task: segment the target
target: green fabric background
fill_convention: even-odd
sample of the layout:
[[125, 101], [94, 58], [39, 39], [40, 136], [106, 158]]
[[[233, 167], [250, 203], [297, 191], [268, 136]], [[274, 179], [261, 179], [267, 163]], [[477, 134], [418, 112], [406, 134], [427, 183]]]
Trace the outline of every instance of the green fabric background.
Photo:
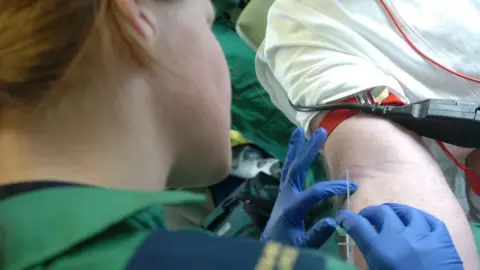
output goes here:
[[232, 129], [239, 131], [248, 139], [268, 152], [276, 158], [281, 160], [285, 157], [288, 145], [289, 138], [295, 127], [272, 103], [269, 96], [262, 87], [258, 81], [256, 76], [254, 63], [255, 57], [255, 52], [244, 43], [236, 33], [234, 29], [234, 24], [226, 20], [221, 20], [213, 26], [213, 31], [221, 45], [226, 56], [231, 75], [232, 87], [232, 107], [231, 111], [232, 123]]

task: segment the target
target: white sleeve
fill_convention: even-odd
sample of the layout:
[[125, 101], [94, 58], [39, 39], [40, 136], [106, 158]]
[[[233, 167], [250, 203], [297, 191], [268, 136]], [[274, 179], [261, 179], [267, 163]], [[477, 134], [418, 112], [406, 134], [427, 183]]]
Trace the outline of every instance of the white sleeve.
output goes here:
[[[288, 103], [288, 97], [295, 105], [316, 105], [344, 99], [376, 86], [387, 86], [399, 97], [406, 100], [403, 92], [397, 81], [377, 67], [366, 55], [377, 49], [353, 30], [341, 22], [345, 16], [337, 5], [335, 0], [276, 0], [269, 11], [266, 35], [263, 46], [258, 54], [278, 83], [276, 87], [271, 83], [265, 87], [271, 96], [273, 101], [284, 113], [292, 115], [292, 109]], [[315, 113], [303, 113], [295, 112], [295, 121], [307, 130], [311, 119], [315, 116]], [[312, 1], [312, 5], [307, 4]]]

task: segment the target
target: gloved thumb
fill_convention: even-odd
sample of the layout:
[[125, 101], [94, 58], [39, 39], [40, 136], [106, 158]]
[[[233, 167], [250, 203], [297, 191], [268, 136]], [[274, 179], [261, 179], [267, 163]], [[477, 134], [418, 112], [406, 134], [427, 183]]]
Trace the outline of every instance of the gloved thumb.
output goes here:
[[349, 236], [353, 239], [358, 247], [362, 252], [366, 250], [373, 239], [377, 236], [377, 232], [371, 223], [364, 217], [358, 214], [356, 214], [348, 210], [341, 210], [337, 213], [336, 220], [337, 224], [344, 229]]
[[285, 215], [288, 220], [292, 223], [297, 224], [304, 220], [305, 216], [321, 201], [329, 198], [333, 196], [339, 196], [346, 195], [348, 190], [352, 193], [356, 191], [359, 186], [353, 182], [344, 180], [332, 180], [330, 181], [325, 181], [317, 183], [301, 193], [293, 202], [291, 202], [289, 206], [285, 208]]
[[333, 218], [325, 218], [320, 220], [312, 226], [305, 236], [305, 242], [306, 246], [310, 248], [314, 248], [318, 249], [328, 240], [335, 231], [337, 224]]

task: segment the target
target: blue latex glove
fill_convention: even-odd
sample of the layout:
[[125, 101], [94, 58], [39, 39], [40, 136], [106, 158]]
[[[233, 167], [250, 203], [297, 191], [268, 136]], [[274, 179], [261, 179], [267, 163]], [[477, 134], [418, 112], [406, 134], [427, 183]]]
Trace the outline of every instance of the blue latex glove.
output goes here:
[[391, 203], [368, 207], [356, 214], [346, 210], [339, 211], [336, 221], [353, 239], [362, 253], [370, 269], [394, 269], [401, 270], [405, 269], [426, 270], [463, 269], [463, 264], [444, 223], [430, 214], [409, 206]]
[[299, 128], [293, 132], [289, 145], [289, 148], [285, 163], [282, 168], [280, 190], [270, 218], [264, 231], [261, 236], [261, 240], [271, 240], [280, 242], [287, 245], [298, 247], [302, 247], [306, 246], [314, 248], [319, 248], [332, 235], [337, 225], [333, 218], [326, 218], [318, 221], [307, 233], [305, 229], [304, 218], [320, 201], [335, 195], [346, 195], [347, 191], [347, 184], [349, 184], [350, 191], [353, 192], [357, 189], [357, 185], [353, 182], [341, 181], [329, 181], [318, 183], [303, 191], [303, 187], [305, 182], [308, 170], [313, 160], [314, 160], [326, 138], [326, 130], [320, 129], [313, 133], [309, 141], [307, 143], [303, 130]]

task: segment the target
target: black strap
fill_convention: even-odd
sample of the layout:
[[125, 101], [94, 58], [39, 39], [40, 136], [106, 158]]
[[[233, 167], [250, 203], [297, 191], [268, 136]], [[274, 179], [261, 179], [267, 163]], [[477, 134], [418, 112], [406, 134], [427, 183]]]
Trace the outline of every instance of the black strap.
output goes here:
[[[275, 194], [269, 194], [269, 198], [263, 198], [257, 195], [250, 194], [252, 188], [256, 190], [256, 193], [260, 193], [259, 189], [267, 187], [277, 187], [279, 184], [279, 180], [269, 175], [261, 173], [255, 177], [247, 180], [241, 185], [223, 202], [218, 207], [222, 208], [222, 213], [211, 222], [202, 228], [213, 232], [229, 217], [232, 212], [239, 204], [243, 204], [245, 212], [250, 216], [252, 220], [259, 229], [262, 229], [266, 226], [276, 200], [277, 191], [275, 189]], [[247, 226], [251, 226], [251, 224], [247, 224]]]
[[281, 181], [277, 178], [262, 172], [257, 175], [257, 176], [250, 180], [259, 182], [262, 186], [279, 186], [280, 182]]
[[270, 200], [248, 194], [244, 198], [246, 202], [244, 206], [244, 210], [248, 213], [258, 228], [263, 229], [266, 225], [269, 219], [273, 209], [276, 200]]

